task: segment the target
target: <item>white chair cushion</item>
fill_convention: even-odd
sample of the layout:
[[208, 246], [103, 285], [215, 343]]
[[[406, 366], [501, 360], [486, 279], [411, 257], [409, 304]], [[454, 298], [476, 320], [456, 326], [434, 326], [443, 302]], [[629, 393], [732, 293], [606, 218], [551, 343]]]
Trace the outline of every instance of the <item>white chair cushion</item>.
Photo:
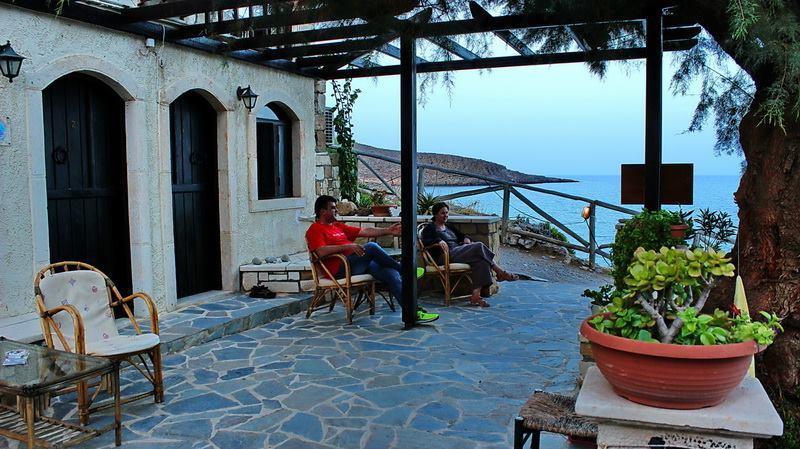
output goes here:
[[[359, 275], [355, 275], [350, 277], [351, 283], [358, 283], [363, 282], [374, 281], [374, 279], [371, 275], [367, 274], [363, 274]], [[330, 279], [324, 278], [319, 280], [319, 287], [328, 287], [337, 285]], [[346, 278], [337, 279], [338, 283], [344, 287], [346, 283]]]
[[[450, 263], [449, 267], [451, 271], [464, 271], [472, 269], [469, 264], [461, 263]], [[426, 268], [426, 272], [431, 273], [436, 271], [436, 267], [428, 265]], [[438, 270], [445, 270], [445, 265], [440, 265]]]
[[[82, 318], [84, 327], [84, 340], [88, 346], [97, 342], [113, 339], [119, 335], [113, 319], [113, 314], [109, 304], [109, 292], [103, 277], [98, 273], [88, 270], [77, 270], [58, 273], [43, 278], [40, 283], [40, 287], [45, 305], [49, 309], [62, 305], [69, 304], [76, 308]], [[57, 327], [71, 343], [74, 339], [74, 334], [71, 316], [61, 311], [53, 317]], [[55, 332], [51, 332], [56, 349], [63, 349], [59, 339]], [[70, 349], [75, 350], [74, 346]]]
[[105, 340], [91, 341], [87, 341], [86, 345], [87, 353], [92, 355], [107, 356], [123, 354], [136, 352], [154, 347], [160, 343], [160, 336], [150, 333], [145, 333], [140, 335], [121, 335]]

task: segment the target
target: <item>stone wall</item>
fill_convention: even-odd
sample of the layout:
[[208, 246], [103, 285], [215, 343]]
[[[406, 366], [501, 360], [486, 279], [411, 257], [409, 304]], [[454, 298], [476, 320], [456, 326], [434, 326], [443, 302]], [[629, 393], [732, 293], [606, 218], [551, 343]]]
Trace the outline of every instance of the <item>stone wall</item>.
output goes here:
[[326, 152], [316, 152], [315, 190], [317, 196], [322, 195], [330, 195], [338, 199], [341, 194], [339, 177], [338, 154], [330, 153]]

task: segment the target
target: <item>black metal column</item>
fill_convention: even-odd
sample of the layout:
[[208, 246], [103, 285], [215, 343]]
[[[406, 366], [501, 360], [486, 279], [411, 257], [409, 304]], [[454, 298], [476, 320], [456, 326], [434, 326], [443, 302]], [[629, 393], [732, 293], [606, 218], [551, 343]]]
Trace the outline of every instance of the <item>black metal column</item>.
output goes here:
[[417, 293], [416, 263], [417, 259], [416, 233], [417, 221], [417, 189], [416, 178], [417, 168], [416, 97], [417, 89], [416, 78], [417, 74], [416, 61], [416, 38], [405, 34], [401, 38], [401, 75], [400, 84], [401, 106], [401, 189], [402, 257], [401, 262], [402, 268], [403, 296], [400, 300], [402, 305], [402, 317], [406, 329], [412, 328], [416, 323]]
[[646, 24], [647, 29], [646, 38], [646, 100], [645, 123], [645, 208], [652, 211], [659, 210], [661, 206], [660, 188], [661, 182], [662, 147], [662, 96], [663, 20], [663, 12], [660, 6], [653, 6], [647, 17]]

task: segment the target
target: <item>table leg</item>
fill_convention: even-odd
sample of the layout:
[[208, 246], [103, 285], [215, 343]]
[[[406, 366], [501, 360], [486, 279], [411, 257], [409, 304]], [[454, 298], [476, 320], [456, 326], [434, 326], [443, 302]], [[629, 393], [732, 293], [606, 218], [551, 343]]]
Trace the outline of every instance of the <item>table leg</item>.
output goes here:
[[27, 439], [28, 437], [27, 445], [28, 449], [34, 449], [35, 435], [35, 425], [34, 402], [34, 398], [30, 397], [25, 397], [25, 419], [27, 427]]
[[120, 364], [115, 362], [113, 373], [114, 406], [115, 422], [115, 446], [121, 446], [121, 417], [120, 394], [120, 382], [119, 378]]

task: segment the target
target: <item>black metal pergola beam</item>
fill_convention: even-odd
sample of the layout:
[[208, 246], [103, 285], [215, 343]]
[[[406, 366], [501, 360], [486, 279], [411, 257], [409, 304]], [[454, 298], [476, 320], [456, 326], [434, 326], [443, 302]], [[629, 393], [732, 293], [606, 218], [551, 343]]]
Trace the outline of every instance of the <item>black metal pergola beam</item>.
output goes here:
[[[645, 47], [638, 48], [611, 50], [600, 50], [589, 52], [573, 52], [538, 54], [527, 56], [513, 56], [486, 58], [468, 61], [463, 60], [418, 63], [416, 69], [419, 73], [510, 67], [584, 62], [596, 60], [612, 61], [617, 60], [640, 59], [646, 58], [647, 52]], [[335, 79], [369, 77], [396, 75], [401, 73], [401, 65], [393, 65], [358, 69], [347, 69], [335, 71], [313, 70], [306, 69], [304, 72], [309, 75], [325, 79]], [[696, 45], [697, 40], [688, 40], [665, 43], [665, 50], [670, 51], [686, 50]]]
[[417, 293], [417, 279], [416, 275], [417, 255], [417, 128], [417, 87], [416, 40], [410, 36], [404, 34], [401, 38], [401, 48], [400, 105], [401, 109], [400, 119], [401, 167], [401, 203], [405, 205], [401, 210], [402, 235], [401, 242], [401, 276], [403, 289], [401, 301], [403, 321], [406, 329], [411, 329], [416, 325]]
[[647, 210], [654, 211], [660, 210], [661, 204], [661, 188], [662, 140], [663, 112], [662, 108], [663, 86], [662, 76], [664, 43], [663, 38], [663, 10], [659, 7], [651, 7], [646, 22], [646, 52], [645, 115], [645, 155], [644, 206]]
[[414, 8], [417, 4], [418, 0], [393, 0], [380, 3], [380, 9], [373, 5], [365, 8], [334, 9], [324, 8], [309, 9], [278, 13], [261, 16], [200, 24], [186, 25], [167, 33], [167, 37], [174, 40], [185, 39], [206, 35], [236, 33], [248, 30], [264, 29], [297, 25], [350, 20], [374, 15], [379, 12], [387, 16], [394, 16]]

